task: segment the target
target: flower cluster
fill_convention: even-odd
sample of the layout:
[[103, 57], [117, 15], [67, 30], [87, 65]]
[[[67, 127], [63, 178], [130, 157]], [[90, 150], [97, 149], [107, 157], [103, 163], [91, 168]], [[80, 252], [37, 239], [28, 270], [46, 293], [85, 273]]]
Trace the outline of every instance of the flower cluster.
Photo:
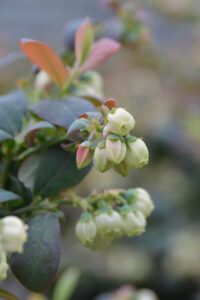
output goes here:
[[[102, 114], [97, 114], [92, 119], [88, 114], [84, 114], [79, 121], [75, 121], [69, 129], [68, 132], [68, 138], [70, 139], [74, 133], [74, 128], [78, 129], [80, 134], [82, 134], [83, 141], [78, 143], [78, 147], [76, 159], [78, 168], [84, 168], [93, 160], [94, 165], [100, 172], [104, 172], [113, 167], [115, 171], [125, 177], [127, 176], [131, 167], [140, 168], [148, 163], [149, 153], [147, 148], [143, 140], [130, 135], [130, 131], [135, 127], [135, 121], [133, 117], [129, 112], [122, 108], [116, 108], [115, 100], [109, 98], [102, 106]], [[80, 122], [82, 122], [82, 126], [80, 126]]]
[[23, 251], [23, 246], [27, 239], [27, 232], [28, 226], [24, 224], [22, 220], [20, 218], [13, 216], [9, 216], [2, 218], [0, 221], [0, 280], [4, 280], [7, 276], [7, 272], [8, 266], [6, 256], [7, 253], [15, 253], [13, 252], [22, 253]]
[[93, 203], [89, 211], [82, 214], [76, 226], [76, 235], [80, 242], [85, 246], [94, 249], [101, 248], [110, 243], [115, 238], [120, 238], [125, 235], [131, 237], [140, 235], [145, 231], [146, 223], [146, 218], [150, 215], [154, 208], [154, 206], [150, 196], [147, 191], [141, 188], [135, 188], [137, 189], [121, 190], [116, 190], [106, 191], [102, 194], [93, 196], [87, 199], [90, 204]]

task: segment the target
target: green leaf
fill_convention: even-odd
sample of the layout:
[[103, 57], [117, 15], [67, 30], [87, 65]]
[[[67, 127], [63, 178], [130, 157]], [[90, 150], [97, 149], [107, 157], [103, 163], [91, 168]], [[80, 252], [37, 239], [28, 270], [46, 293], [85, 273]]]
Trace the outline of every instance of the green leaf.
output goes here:
[[55, 127], [51, 124], [47, 122], [43, 121], [41, 121], [31, 125], [26, 131], [24, 135], [24, 141], [29, 147], [34, 145], [34, 139], [36, 134], [38, 130], [45, 129], [50, 129], [55, 130]]
[[13, 295], [4, 290], [0, 289], [0, 297], [3, 297], [3, 299], [12, 300], [20, 300], [15, 296]]
[[69, 300], [71, 297], [77, 285], [80, 275], [80, 271], [76, 268], [70, 268], [70, 269], [63, 273], [59, 279], [55, 287], [53, 294], [53, 300]]
[[44, 100], [38, 103], [31, 107], [31, 111], [41, 118], [55, 125], [57, 125], [67, 129], [71, 124], [77, 117], [85, 112], [90, 111], [95, 111], [95, 108], [93, 104], [89, 102], [78, 97], [69, 97], [71, 98], [64, 99], [48, 100]]
[[23, 201], [21, 197], [18, 195], [14, 193], [0, 188], [0, 203], [2, 203], [10, 201]]
[[[21, 206], [21, 205], [25, 206], [29, 205], [32, 201], [33, 200], [33, 196], [31, 190], [26, 188], [16, 177], [11, 175], [10, 178], [9, 186], [9, 190], [18, 195], [23, 199], [23, 203], [18, 203], [19, 205], [17, 206]], [[8, 205], [9, 209], [13, 209], [13, 202], [8, 202], [10, 203]], [[14, 204], [16, 204], [15, 202]]]
[[21, 129], [22, 123], [22, 119], [25, 112], [27, 101], [25, 97], [21, 91], [16, 90], [16, 91], [0, 97], [0, 129], [4, 130], [7, 133], [13, 136], [15, 136]]
[[18, 176], [19, 180], [23, 183], [26, 188], [32, 188], [34, 184], [35, 174], [39, 164], [41, 157], [40, 155], [32, 155], [23, 161], [23, 162], [18, 171]]
[[75, 154], [63, 150], [59, 147], [55, 147], [50, 149], [46, 152], [41, 160], [38, 168], [36, 174], [35, 178], [34, 193], [43, 197], [49, 197], [58, 196], [59, 192], [67, 188], [76, 186], [87, 174], [91, 168], [91, 165], [78, 171], [76, 164], [76, 158]]
[[90, 124], [87, 119], [83, 118], [78, 118], [80, 119], [75, 120], [70, 126], [67, 132], [67, 139], [71, 141], [82, 141], [83, 139], [83, 135], [82, 137], [81, 131], [83, 130]]
[[48, 212], [36, 216], [30, 220], [29, 225], [28, 236], [28, 240], [25, 244], [23, 254], [16, 254], [12, 255], [11, 260], [11, 269], [15, 275], [24, 286], [32, 291], [36, 292], [40, 292], [46, 289], [52, 282], [56, 274], [59, 265], [60, 257], [60, 228], [58, 218], [53, 214]]
[[0, 130], [0, 142], [4, 140], [13, 139], [12, 135], [11, 135], [8, 133], [1, 129]]

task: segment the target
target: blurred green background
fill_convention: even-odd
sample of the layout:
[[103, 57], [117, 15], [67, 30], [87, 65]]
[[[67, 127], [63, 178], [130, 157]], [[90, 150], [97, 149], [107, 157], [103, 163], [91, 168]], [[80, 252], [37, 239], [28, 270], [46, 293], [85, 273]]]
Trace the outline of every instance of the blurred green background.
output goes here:
[[[70, 266], [78, 266], [82, 272], [78, 285], [71, 300], [85, 300], [96, 299], [97, 295], [109, 292], [125, 284], [130, 284], [139, 288], [144, 287], [153, 289], [161, 300], [185, 299], [200, 300], [200, 98], [200, 0], [171, 0], [165, 1], [153, 0], [133, 1], [128, 3], [134, 5], [133, 14], [138, 14], [148, 33], [148, 43], [126, 43], [122, 50], [99, 69], [104, 81], [105, 98], [112, 97], [116, 99], [118, 105], [126, 108], [134, 115], [136, 122], [135, 135], [143, 137], [150, 151], [150, 164], [138, 171], [131, 171], [126, 179], [111, 171], [102, 174], [93, 169], [80, 185], [77, 191], [82, 195], [88, 195], [92, 189], [143, 187], [149, 191], [155, 204], [156, 208], [149, 220], [146, 233], [139, 237], [117, 241], [102, 252], [93, 252], [81, 246], [76, 239], [74, 233], [74, 222], [78, 219], [80, 211], [66, 208], [66, 220], [62, 227], [62, 260], [59, 275]], [[0, 94], [14, 88], [16, 80], [31, 73], [31, 65], [20, 53], [18, 42], [20, 38], [25, 37], [41, 40], [48, 43], [58, 52], [65, 48], [65, 35], [64, 26], [69, 20], [83, 18], [88, 14], [93, 21], [107, 22], [116, 18], [115, 13], [102, 7], [99, 0], [76, 0], [70, 1], [56, 0], [19, 0], [14, 2], [1, 0], [0, 15]], [[0, 286], [17, 295], [21, 299], [28, 299], [28, 293], [11, 275]], [[111, 36], [116, 34], [116, 23], [111, 27], [106, 27], [105, 34]], [[51, 299], [51, 288], [46, 295]], [[102, 296], [97, 299], [109, 299]]]

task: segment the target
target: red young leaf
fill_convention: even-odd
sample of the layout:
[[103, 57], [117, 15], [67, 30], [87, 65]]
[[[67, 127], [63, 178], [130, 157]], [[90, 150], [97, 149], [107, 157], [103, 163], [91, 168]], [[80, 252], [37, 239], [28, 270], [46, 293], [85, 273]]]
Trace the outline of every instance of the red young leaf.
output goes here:
[[75, 38], [75, 47], [76, 63], [78, 63], [82, 64], [87, 58], [89, 54], [92, 45], [93, 39], [93, 35], [92, 30], [88, 16], [83, 23], [79, 28], [77, 31]]
[[102, 38], [93, 44], [91, 51], [89, 56], [81, 68], [81, 73], [82, 73], [88, 70], [93, 69], [99, 66], [102, 62], [106, 60], [111, 56], [117, 52], [120, 48], [120, 44], [117, 42], [109, 38]]
[[103, 104], [104, 105], [110, 109], [111, 111], [111, 109], [116, 107], [116, 103], [115, 99], [111, 98], [107, 99]]
[[62, 87], [66, 82], [68, 78], [68, 72], [62, 60], [61, 59], [47, 44], [40, 42], [28, 39], [24, 39], [20, 40], [20, 46], [24, 52], [29, 58], [32, 62], [36, 64], [39, 68], [47, 72], [48, 74], [55, 83]]

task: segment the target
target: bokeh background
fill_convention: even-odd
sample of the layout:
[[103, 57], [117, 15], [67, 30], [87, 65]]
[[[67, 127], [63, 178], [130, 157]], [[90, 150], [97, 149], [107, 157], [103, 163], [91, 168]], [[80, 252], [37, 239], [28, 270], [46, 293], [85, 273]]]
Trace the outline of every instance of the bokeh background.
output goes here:
[[[114, 97], [119, 105], [127, 108], [134, 116], [136, 120], [135, 135], [144, 137], [150, 152], [150, 164], [140, 170], [130, 172], [129, 176], [125, 179], [110, 170], [102, 175], [93, 169], [80, 185], [77, 191], [82, 195], [87, 195], [92, 189], [145, 187], [150, 193], [157, 208], [149, 219], [146, 233], [140, 237], [117, 241], [102, 252], [93, 252], [81, 246], [74, 236], [74, 223], [80, 214], [79, 210], [65, 209], [66, 220], [62, 227], [63, 244], [61, 265], [58, 276], [70, 266], [78, 266], [82, 272], [78, 285], [72, 297], [73, 300], [108, 299], [105, 294], [127, 283], [138, 288], [144, 287], [153, 289], [161, 300], [196, 300], [200, 299], [200, 99], [200, 0], [146, 0], [136, 1], [132, 0], [128, 3], [134, 6], [132, 14], [142, 22], [145, 34], [140, 38], [135, 36], [125, 43], [120, 52], [98, 69], [104, 80], [104, 97]], [[102, 6], [98, 0], [23, 0], [13, 1], [1, 0], [0, 11], [0, 94], [5, 93], [14, 87], [17, 80], [31, 73], [31, 63], [21, 54], [18, 44], [20, 38], [26, 37], [46, 42], [58, 52], [63, 52], [66, 46], [64, 29], [67, 22], [76, 19], [82, 19], [88, 15], [95, 22], [104, 24], [103, 34], [118, 39], [123, 39], [118, 32], [117, 18], [115, 12]], [[0, 285], [17, 295], [21, 299], [27, 299], [29, 294], [10, 274], [9, 278]], [[53, 286], [46, 294], [51, 299]], [[128, 1], [124, 0], [122, 4], [127, 5]], [[129, 10], [130, 6], [125, 7]]]

